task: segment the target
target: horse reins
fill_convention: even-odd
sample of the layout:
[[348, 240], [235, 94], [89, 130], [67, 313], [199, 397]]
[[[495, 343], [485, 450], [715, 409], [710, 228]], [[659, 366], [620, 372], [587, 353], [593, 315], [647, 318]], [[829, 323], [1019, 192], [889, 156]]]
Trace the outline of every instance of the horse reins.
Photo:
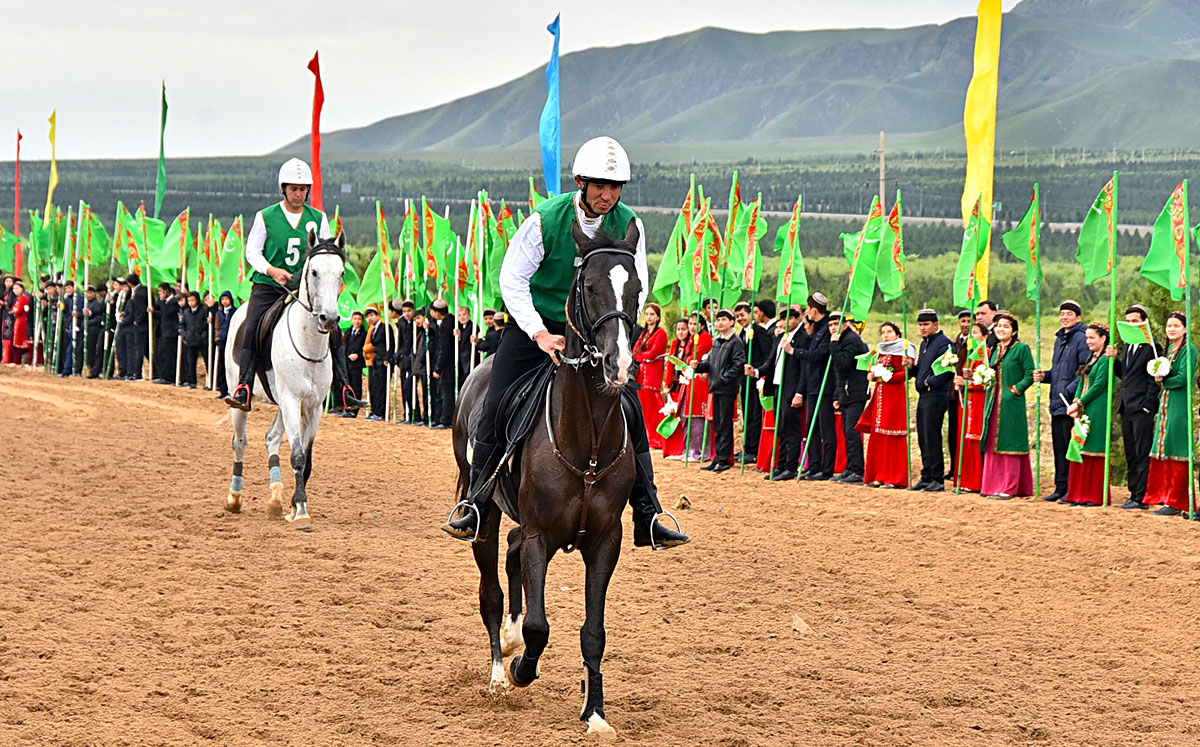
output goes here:
[[[345, 254], [337, 245], [330, 241], [326, 241], [319, 244], [307, 253], [304, 264], [301, 269], [302, 276], [309, 260], [314, 257], [326, 254], [331, 254], [340, 258], [345, 263], [347, 259]], [[305, 281], [306, 294], [308, 303], [300, 299], [296, 293], [284, 285], [284, 289], [291, 302], [296, 303], [307, 312], [315, 320], [317, 316], [312, 307], [312, 289]], [[311, 358], [300, 351], [293, 336], [290, 324], [290, 316], [285, 309], [285, 322], [289, 339], [296, 353], [305, 360], [312, 363], [321, 363], [329, 357], [329, 347], [325, 346], [324, 354], [318, 359]], [[322, 335], [329, 335], [330, 329], [322, 331], [318, 325], [318, 333]]]
[[[563, 455], [557, 445], [550, 415], [550, 395], [546, 395], [545, 420], [548, 437], [553, 454], [572, 473], [583, 480], [584, 484], [580, 521], [575, 540], [563, 548], [564, 552], [571, 552], [585, 535], [591, 496], [595, 485], [620, 463], [628, 450], [628, 426], [622, 428], [623, 438], [621, 450], [604, 469], [597, 469], [601, 444], [600, 438], [620, 404], [620, 394], [613, 398], [599, 430], [595, 429], [595, 420], [590, 401], [589, 387], [584, 386], [585, 408], [587, 413], [590, 444], [590, 455], [587, 470], [579, 469]], [[595, 343], [595, 336], [601, 325], [613, 318], [625, 322], [632, 332], [633, 319], [620, 308], [620, 299], [616, 299], [617, 308], [604, 314], [589, 324], [590, 319], [583, 301], [583, 272], [588, 260], [601, 254], [631, 255], [627, 250], [612, 248], [600, 248], [588, 252], [584, 257], [575, 281], [574, 293], [569, 296], [564, 308], [567, 324], [582, 342], [584, 353], [577, 358], [562, 357], [562, 361], [578, 371], [585, 362], [595, 366], [603, 356]], [[584, 335], [572, 316], [577, 316], [588, 334]]]

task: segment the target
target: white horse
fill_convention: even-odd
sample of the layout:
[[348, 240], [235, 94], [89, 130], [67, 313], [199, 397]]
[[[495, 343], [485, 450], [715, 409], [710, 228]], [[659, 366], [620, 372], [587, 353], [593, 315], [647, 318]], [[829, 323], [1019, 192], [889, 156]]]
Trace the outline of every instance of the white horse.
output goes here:
[[[296, 485], [287, 519], [297, 529], [308, 530], [312, 524], [307, 509], [306, 484], [312, 470], [312, 450], [333, 376], [328, 334], [339, 322], [338, 299], [342, 289], [345, 263], [344, 235], [318, 243], [315, 232], [310, 230], [308, 255], [301, 269], [298, 288], [271, 334], [271, 369], [266, 376], [278, 412], [266, 435], [270, 472], [270, 497], [267, 504], [268, 515], [275, 519], [283, 515], [283, 486], [279, 452], [284, 433], [288, 436]], [[243, 488], [243, 460], [247, 444], [246, 425], [249, 413], [234, 408], [231, 412], [234, 431], [233, 446], [234, 456], [233, 475], [225, 506], [230, 513], [240, 513]], [[227, 384], [231, 392], [241, 377], [234, 343], [245, 318], [247, 309], [244, 305], [232, 317], [225, 355]], [[260, 400], [270, 401], [261, 381], [256, 379], [252, 394]]]

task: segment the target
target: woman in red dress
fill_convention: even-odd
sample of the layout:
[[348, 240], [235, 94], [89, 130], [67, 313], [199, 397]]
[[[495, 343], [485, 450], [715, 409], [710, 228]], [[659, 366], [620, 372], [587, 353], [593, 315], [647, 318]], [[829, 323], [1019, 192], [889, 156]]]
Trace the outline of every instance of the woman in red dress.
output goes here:
[[[979, 493], [982, 484], [983, 458], [981, 441], [986, 412], [986, 386], [970, 383], [970, 379], [977, 368], [988, 368], [988, 360], [969, 360], [971, 347], [966, 345], [960, 353], [960, 366], [963, 373], [955, 377], [955, 388], [958, 393], [959, 423], [966, 423], [965, 433], [961, 436], [962, 444], [954, 444], [952, 448], [960, 451], [956, 464], [960, 472], [956, 477], [962, 490]], [[986, 359], [986, 341], [989, 331], [983, 323], [975, 323], [972, 327], [973, 346], [981, 346]], [[965, 387], [966, 397], [962, 395]]]
[[639, 365], [636, 379], [641, 388], [638, 392], [644, 415], [649, 442], [651, 448], [663, 448], [663, 438], [658, 434], [657, 429], [663, 418], [661, 409], [664, 405], [661, 392], [664, 382], [664, 371], [668, 342], [666, 331], [660, 327], [661, 307], [655, 303], [648, 303], [645, 310], [643, 331], [635, 344], [632, 352], [635, 360]]
[[29, 336], [30, 322], [30, 312], [32, 308], [32, 299], [25, 291], [23, 282], [17, 279], [13, 286], [13, 299], [9, 307], [6, 311], [14, 316], [11, 340], [4, 340], [4, 362], [13, 365], [27, 362], [26, 358], [30, 355], [32, 346]]
[[[867, 406], [855, 427], [858, 431], [870, 436], [866, 450], [864, 483], [871, 487], [907, 488], [909, 483], [908, 447], [906, 438], [908, 422], [905, 400], [907, 392], [907, 377], [906, 362], [901, 355], [879, 355], [875, 365], [891, 373], [890, 377], [881, 376], [874, 370], [868, 371], [868, 380], [876, 383]], [[880, 342], [893, 342], [901, 338], [899, 328], [894, 322], [884, 322], [880, 328]]]
[[[685, 403], [681, 403], [681, 398], [686, 395], [687, 388], [681, 380], [679, 370], [675, 364], [666, 361], [664, 383], [662, 392], [664, 404], [670, 401], [674, 406], [676, 415], [681, 418]], [[690, 333], [688, 320], [680, 319], [676, 325], [676, 338], [670, 343], [669, 355], [685, 361], [692, 357], [693, 340]], [[663, 457], [670, 459], [682, 458], [685, 448], [686, 436], [685, 438], [686, 426], [682, 423], [670, 435], [663, 440]]]

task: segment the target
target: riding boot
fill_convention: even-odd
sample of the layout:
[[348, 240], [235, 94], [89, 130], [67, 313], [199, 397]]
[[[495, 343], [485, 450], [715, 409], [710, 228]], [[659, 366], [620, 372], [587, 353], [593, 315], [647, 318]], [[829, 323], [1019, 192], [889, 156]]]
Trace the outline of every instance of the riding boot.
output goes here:
[[333, 360], [333, 375], [332, 390], [340, 395], [340, 402], [335, 401], [340, 407], [335, 409], [349, 411], [365, 407], [369, 404], [355, 397], [353, 389], [349, 385], [348, 363], [344, 351], [340, 333], [335, 339], [332, 333], [330, 339], [331, 356]]
[[239, 360], [240, 376], [238, 385], [232, 393], [223, 399], [230, 407], [249, 412], [251, 408], [252, 389], [254, 385], [256, 372], [254, 351], [243, 348], [239, 353]]
[[471, 541], [476, 541], [481, 528], [485, 525], [492, 503], [491, 496], [494, 480], [490, 479], [497, 466], [494, 461], [499, 450], [497, 443], [477, 439], [473, 445], [473, 455], [468, 489], [465, 499], [455, 508], [464, 507], [463, 516], [448, 522], [442, 526], [443, 531], [456, 538]]
[[669, 528], [656, 521], [656, 517], [664, 512], [657, 496], [651, 451], [635, 452], [636, 476], [634, 487], [630, 497], [630, 502], [633, 509], [634, 531], [634, 543], [636, 547], [652, 546], [656, 548], [669, 548], [684, 544], [691, 540], [687, 535]]

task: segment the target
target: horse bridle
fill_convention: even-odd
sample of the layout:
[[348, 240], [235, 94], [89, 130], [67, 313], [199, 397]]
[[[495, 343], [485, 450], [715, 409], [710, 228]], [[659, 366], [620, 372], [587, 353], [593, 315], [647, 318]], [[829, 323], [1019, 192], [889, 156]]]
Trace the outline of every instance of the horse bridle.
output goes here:
[[595, 342], [595, 336], [604, 323], [615, 318], [625, 323], [628, 335], [632, 336], [634, 321], [621, 307], [621, 298], [615, 299], [617, 308], [605, 313], [592, 322], [584, 301], [584, 270], [591, 259], [600, 255], [618, 255], [626, 257], [633, 256], [628, 250], [616, 248], [599, 248], [590, 251], [583, 257], [574, 282], [574, 293], [569, 296], [565, 306], [566, 323], [580, 339], [583, 346], [583, 354], [577, 358], [561, 357], [562, 362], [572, 366], [577, 370], [585, 363], [595, 366], [603, 356]]
[[[327, 240], [318, 244], [307, 253], [304, 264], [301, 268], [300, 273], [303, 282], [303, 275], [308, 263], [313, 257], [328, 254], [334, 255], [340, 258], [344, 265], [347, 260], [345, 252], [332, 241]], [[316, 321], [318, 317], [312, 307], [312, 287], [305, 281], [307, 302], [303, 300], [291, 289], [284, 285], [284, 289], [291, 301], [297, 304], [307, 312]], [[295, 341], [290, 324], [290, 317], [285, 313], [285, 322], [289, 338], [296, 353], [305, 360], [312, 363], [320, 363], [327, 359], [329, 354], [329, 346], [325, 346], [324, 354], [318, 359], [310, 358], [299, 349]], [[319, 325], [317, 330], [319, 334], [326, 335], [330, 334], [330, 329], [322, 330]]]

